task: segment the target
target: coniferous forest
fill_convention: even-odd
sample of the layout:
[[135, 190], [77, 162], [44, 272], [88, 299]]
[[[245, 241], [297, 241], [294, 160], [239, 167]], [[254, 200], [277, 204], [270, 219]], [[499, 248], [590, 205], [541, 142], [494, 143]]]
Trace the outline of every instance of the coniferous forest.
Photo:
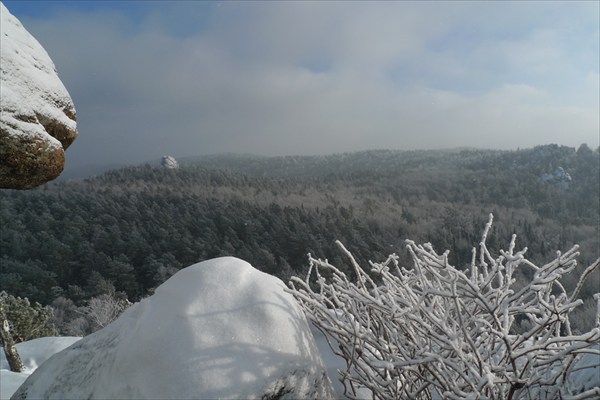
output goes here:
[[[181, 169], [167, 169], [151, 164], [117, 169], [89, 179], [50, 183], [32, 191], [0, 191], [1, 257], [0, 290], [47, 305], [60, 297], [82, 304], [93, 296], [120, 291], [132, 301], [139, 300], [181, 268], [203, 260], [221, 256], [234, 256], [244, 259], [257, 268], [288, 281], [290, 276], [306, 274], [308, 253], [343, 266], [344, 258], [335, 248], [334, 240], [340, 240], [363, 263], [383, 260], [391, 253], [398, 253], [402, 262], [411, 263], [403, 241], [431, 242], [437, 251], [450, 250], [450, 263], [466, 267], [471, 261], [471, 248], [477, 244], [490, 212], [496, 218], [488, 244], [491, 249], [506, 248], [512, 234], [517, 234], [517, 246], [528, 246], [528, 258], [541, 264], [553, 258], [556, 250], [566, 250], [579, 243], [581, 270], [599, 257], [600, 178], [598, 150], [547, 145], [519, 151], [463, 150], [441, 151], [371, 151], [314, 157], [264, 157], [233, 155], [209, 156], [181, 160]], [[598, 273], [589, 279], [581, 297], [591, 297], [600, 282]]]

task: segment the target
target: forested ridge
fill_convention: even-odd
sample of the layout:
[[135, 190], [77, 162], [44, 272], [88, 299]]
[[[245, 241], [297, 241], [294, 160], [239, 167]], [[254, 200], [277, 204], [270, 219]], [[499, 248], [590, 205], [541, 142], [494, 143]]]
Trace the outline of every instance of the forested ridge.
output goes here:
[[[170, 171], [150, 164], [114, 170], [86, 180], [50, 183], [31, 191], [0, 191], [1, 251], [0, 290], [48, 305], [60, 295], [79, 304], [102, 293], [123, 292], [133, 301], [145, 296], [180, 268], [205, 259], [229, 255], [247, 260], [255, 267], [286, 280], [293, 274], [305, 275], [308, 254], [329, 259], [337, 265], [344, 265], [343, 257], [335, 250], [334, 240], [341, 240], [361, 262], [383, 260], [390, 253], [397, 252], [405, 263], [411, 262], [404, 248], [404, 239], [432, 243], [439, 252], [449, 248], [451, 263], [465, 266], [491, 211], [496, 219], [488, 244], [491, 249], [505, 248], [513, 232], [518, 235], [517, 246], [528, 246], [528, 258], [541, 263], [552, 258], [555, 250], [566, 250], [576, 243], [581, 245], [580, 267], [584, 267], [600, 256], [599, 243], [600, 182], [599, 153], [583, 145], [577, 149], [551, 145], [516, 151], [463, 150], [443, 151], [371, 151], [319, 157], [264, 157], [233, 155], [208, 156], [182, 160], [182, 168]], [[597, 289], [597, 274], [582, 295], [588, 296]]]

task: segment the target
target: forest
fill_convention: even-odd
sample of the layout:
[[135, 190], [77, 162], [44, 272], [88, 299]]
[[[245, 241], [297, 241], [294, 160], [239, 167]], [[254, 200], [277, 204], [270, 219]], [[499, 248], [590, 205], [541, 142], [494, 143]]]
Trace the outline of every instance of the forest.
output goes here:
[[[346, 263], [334, 244], [339, 239], [361, 263], [383, 261], [390, 253], [397, 253], [401, 263], [410, 264], [404, 241], [429, 242], [439, 251], [450, 250], [449, 260], [458, 267], [470, 264], [472, 247], [477, 245], [490, 212], [494, 215], [494, 226], [487, 243], [491, 249], [506, 248], [513, 233], [517, 235], [517, 246], [528, 247], [527, 258], [541, 264], [553, 258], [556, 250], [566, 251], [574, 244], [580, 244], [579, 268], [583, 269], [600, 256], [599, 237], [600, 188], [599, 151], [582, 144], [578, 149], [555, 145], [544, 145], [529, 149], [506, 151], [463, 149], [440, 151], [401, 151], [379, 150], [323, 156], [264, 157], [240, 155], [205, 156], [180, 160], [180, 169], [165, 169], [154, 163], [116, 169], [91, 178], [50, 183], [30, 191], [5, 190], [0, 192], [1, 259], [0, 290], [47, 306], [59, 299], [68, 299], [78, 306], [101, 294], [118, 293], [134, 302], [152, 293], [154, 289], [181, 268], [203, 260], [221, 256], [236, 256], [287, 282], [293, 275], [304, 276], [308, 267], [307, 254], [326, 259], [339, 266]], [[600, 276], [595, 274], [581, 293], [584, 299], [596, 292]]]

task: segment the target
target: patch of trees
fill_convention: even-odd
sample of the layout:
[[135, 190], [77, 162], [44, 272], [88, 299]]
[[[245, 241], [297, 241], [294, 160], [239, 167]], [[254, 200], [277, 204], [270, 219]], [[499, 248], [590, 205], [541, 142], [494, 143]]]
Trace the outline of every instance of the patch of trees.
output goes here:
[[21, 359], [14, 344], [41, 337], [57, 335], [57, 331], [52, 321], [53, 315], [53, 311], [51, 307], [43, 307], [38, 303], [31, 304], [27, 298], [15, 297], [3, 291], [0, 294], [0, 343], [9, 365], [10, 370], [14, 372], [21, 372], [24, 367]]
[[1, 290], [0, 295], [0, 348], [2, 348], [8, 362], [10, 370], [14, 372], [21, 372], [24, 366], [15, 345], [19, 343], [42, 337], [61, 335], [78, 336], [84, 336], [97, 331], [116, 319], [131, 304], [122, 293], [107, 293], [91, 298], [83, 305], [78, 307], [70, 300], [63, 297], [56, 298], [50, 306], [43, 306], [36, 302], [32, 304], [28, 298], [15, 297]]
[[[600, 194], [599, 154], [582, 145], [578, 150], [553, 145], [512, 152], [471, 150], [398, 152], [394, 151], [373, 151], [322, 157], [280, 157], [272, 158], [237, 156], [206, 157], [185, 163], [177, 170], [167, 170], [147, 165], [120, 169], [83, 181], [51, 183], [32, 191], [0, 191], [0, 290], [47, 305], [60, 298], [73, 302], [74, 307], [83, 307], [93, 298], [106, 294], [123, 293], [123, 297], [135, 301], [146, 295], [181, 268], [202, 260], [229, 255], [245, 259], [256, 267], [288, 281], [290, 276], [306, 273], [306, 253], [328, 258], [332, 263], [342, 264], [334, 243], [342, 240], [361, 263], [398, 252], [401, 263], [411, 263], [402, 243], [406, 239], [431, 243], [437, 248], [450, 250], [449, 261], [458, 265], [467, 258], [479, 238], [474, 236], [490, 211], [497, 217], [490, 246], [495, 246], [493, 237], [509, 237], [514, 233], [529, 246], [528, 258], [540, 263], [552, 257], [554, 250], [580, 243], [582, 265], [598, 259]], [[561, 165], [573, 178], [568, 191], [542, 181], [539, 174], [554, 170]], [[591, 295], [591, 289], [584, 288], [582, 295]], [[352, 277], [352, 269], [343, 272]]]

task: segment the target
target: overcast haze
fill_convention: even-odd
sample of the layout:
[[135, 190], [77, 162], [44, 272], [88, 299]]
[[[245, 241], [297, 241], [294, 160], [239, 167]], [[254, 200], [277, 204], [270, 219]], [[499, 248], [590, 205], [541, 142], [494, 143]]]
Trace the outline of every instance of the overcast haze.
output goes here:
[[79, 136], [67, 153], [68, 170], [88, 164], [136, 163], [171, 154], [177, 157], [228, 152], [274, 155], [332, 153], [370, 149], [422, 149], [463, 147], [517, 149], [551, 142], [576, 147], [585, 142], [592, 148], [599, 147], [599, 2], [364, 2], [192, 2], [160, 1], [52, 2], [4, 1], [5, 5], [46, 48], [77, 107]]

